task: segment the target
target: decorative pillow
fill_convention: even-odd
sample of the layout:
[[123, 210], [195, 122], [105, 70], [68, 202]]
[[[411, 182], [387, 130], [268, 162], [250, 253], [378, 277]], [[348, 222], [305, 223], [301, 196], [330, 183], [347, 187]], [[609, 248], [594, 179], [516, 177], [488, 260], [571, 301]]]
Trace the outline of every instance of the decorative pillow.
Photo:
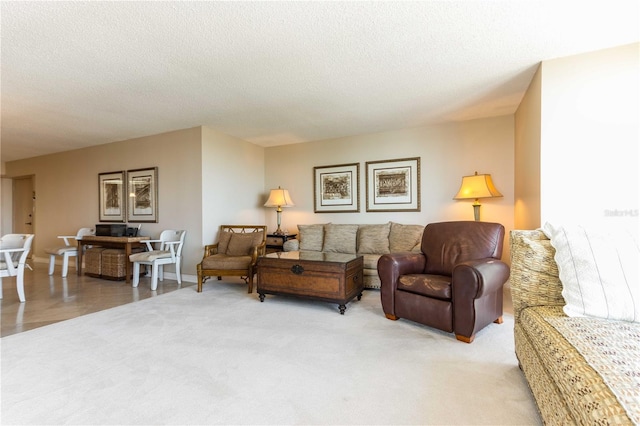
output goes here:
[[424, 226], [420, 225], [405, 225], [392, 222], [389, 236], [390, 250], [391, 253], [411, 251], [420, 251], [421, 240], [424, 230]]
[[322, 251], [324, 235], [324, 224], [315, 224], [311, 225], [298, 225], [299, 237], [300, 243], [299, 250]]
[[390, 222], [385, 224], [367, 225], [360, 225], [358, 229], [357, 244], [357, 252], [363, 254], [381, 254], [390, 253], [389, 246], [389, 235], [391, 224]]
[[564, 312], [571, 317], [590, 316], [616, 320], [640, 322], [640, 285], [638, 264], [640, 257], [640, 249], [636, 240], [628, 233], [619, 232], [615, 230], [593, 230], [578, 226], [571, 227], [555, 226], [546, 222], [542, 230], [549, 238], [556, 251], [555, 258], [563, 287], [562, 294], [566, 302]]
[[322, 251], [327, 252], [331, 252], [355, 254], [356, 252], [356, 244], [358, 225], [356, 224], [327, 224], [325, 227], [325, 237]]
[[258, 232], [244, 233], [232, 233], [227, 247], [226, 254], [232, 256], [241, 256], [250, 255], [252, 248], [260, 244], [263, 238], [262, 231]]
[[231, 238], [232, 232], [224, 231], [222, 232], [221, 232], [219, 236], [218, 247], [218, 253], [221, 254], [225, 254], [227, 250], [228, 245]]

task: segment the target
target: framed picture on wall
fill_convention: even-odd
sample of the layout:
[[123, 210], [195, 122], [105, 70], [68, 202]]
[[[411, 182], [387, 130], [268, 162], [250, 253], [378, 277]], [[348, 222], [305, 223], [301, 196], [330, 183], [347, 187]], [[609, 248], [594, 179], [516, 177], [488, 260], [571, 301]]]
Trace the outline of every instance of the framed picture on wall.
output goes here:
[[125, 171], [99, 173], [99, 222], [124, 222], [126, 209], [125, 188]]
[[359, 163], [353, 163], [331, 166], [322, 166], [314, 167], [314, 212], [319, 213], [352, 212], [360, 212], [359, 191]]
[[366, 208], [367, 212], [420, 211], [421, 207], [420, 200], [420, 157], [366, 162]]
[[127, 213], [128, 222], [158, 222], [158, 167], [132, 170], [127, 171], [128, 215]]

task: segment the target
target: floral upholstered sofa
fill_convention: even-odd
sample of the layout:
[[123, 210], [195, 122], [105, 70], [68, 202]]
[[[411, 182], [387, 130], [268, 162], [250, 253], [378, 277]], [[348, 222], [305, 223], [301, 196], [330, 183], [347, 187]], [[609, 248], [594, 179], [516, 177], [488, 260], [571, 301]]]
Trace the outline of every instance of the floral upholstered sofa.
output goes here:
[[617, 246], [581, 228], [554, 227], [547, 224], [543, 230], [511, 230], [511, 284], [515, 321], [515, 349], [521, 368], [533, 394], [544, 423], [551, 425], [590, 424], [595, 425], [640, 424], [640, 308], [640, 291], [637, 279], [639, 255], [638, 246], [631, 242]]
[[424, 225], [408, 225], [391, 222], [382, 224], [320, 224], [298, 225], [298, 234], [297, 239], [287, 241], [284, 246], [284, 251], [310, 251], [358, 254], [363, 256], [364, 268], [364, 288], [380, 289], [380, 281], [377, 271], [377, 261], [383, 254], [410, 251], [420, 252], [420, 244], [424, 229]]

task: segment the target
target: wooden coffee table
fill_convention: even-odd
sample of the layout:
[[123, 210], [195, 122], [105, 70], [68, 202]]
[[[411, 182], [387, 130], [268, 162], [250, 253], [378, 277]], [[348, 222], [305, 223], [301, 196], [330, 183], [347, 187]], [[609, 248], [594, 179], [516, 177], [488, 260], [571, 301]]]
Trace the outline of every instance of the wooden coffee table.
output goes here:
[[340, 315], [345, 313], [347, 303], [356, 297], [360, 300], [364, 286], [363, 275], [363, 257], [358, 255], [335, 253], [311, 252], [302, 252], [297, 251], [272, 253], [259, 258], [257, 262], [257, 290], [261, 302], [263, 302], [266, 294], [275, 294], [290, 295], [325, 301], [339, 304]]

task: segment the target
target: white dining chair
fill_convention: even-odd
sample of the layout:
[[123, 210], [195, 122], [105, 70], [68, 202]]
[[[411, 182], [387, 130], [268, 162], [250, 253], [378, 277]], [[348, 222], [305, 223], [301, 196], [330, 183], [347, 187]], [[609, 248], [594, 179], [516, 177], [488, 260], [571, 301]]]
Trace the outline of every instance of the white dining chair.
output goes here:
[[[181, 255], [186, 234], [186, 231], [180, 230], [165, 230], [160, 235], [159, 239], [155, 240], [144, 240], [148, 251], [132, 254], [129, 259], [133, 264], [133, 276], [132, 287], [138, 287], [140, 276], [140, 265], [144, 265], [151, 266], [151, 291], [157, 290], [158, 280], [163, 281], [163, 271], [164, 265], [175, 264], [175, 271], [178, 283], [181, 284]], [[154, 248], [154, 243], [157, 248]]]
[[20, 302], [25, 302], [24, 281], [24, 270], [27, 265], [26, 261], [34, 238], [34, 234], [8, 234], [0, 238], [0, 300], [3, 296], [2, 287], [2, 278], [5, 277], [15, 276], [17, 291]]
[[76, 268], [77, 270], [78, 248], [77, 240], [81, 240], [84, 235], [95, 235], [95, 230], [91, 228], [80, 228], [75, 236], [58, 236], [59, 239], [63, 239], [65, 245], [51, 248], [45, 248], [45, 253], [49, 254], [49, 275], [53, 275], [55, 267], [55, 262], [57, 257], [62, 257], [62, 273], [61, 275], [63, 278], [67, 276], [69, 263], [69, 258], [74, 257], [76, 258]]

